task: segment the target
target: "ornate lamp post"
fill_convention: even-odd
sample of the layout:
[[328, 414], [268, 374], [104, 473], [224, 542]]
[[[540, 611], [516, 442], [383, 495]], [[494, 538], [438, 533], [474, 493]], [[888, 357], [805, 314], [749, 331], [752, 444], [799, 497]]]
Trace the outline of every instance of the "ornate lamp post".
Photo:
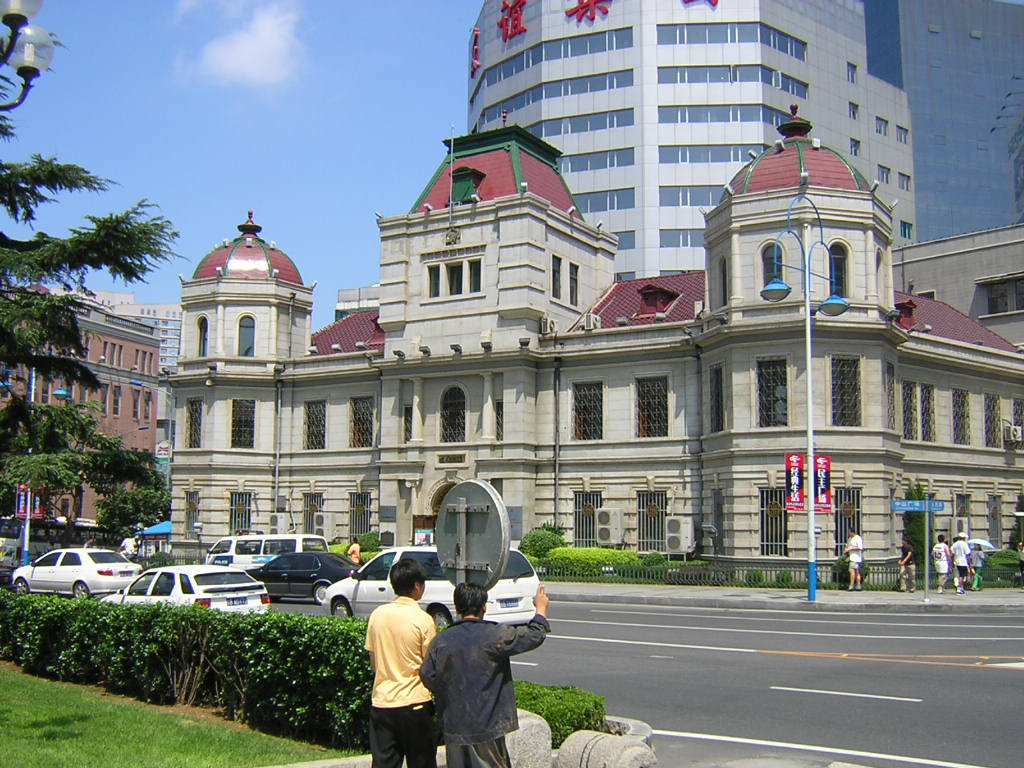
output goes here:
[[[824, 240], [823, 225], [818, 209], [808, 197], [801, 193], [792, 198], [787, 211], [786, 229], [776, 237], [774, 250], [776, 263], [775, 277], [765, 285], [759, 295], [768, 302], [782, 301], [790, 295], [791, 287], [778, 276], [782, 267], [797, 269], [803, 273], [803, 310], [805, 330], [806, 428], [806, 455], [805, 478], [810, 479], [815, 473], [813, 374], [812, 317], [817, 311], [831, 317], [843, 314], [849, 307], [849, 302], [834, 293], [831, 278], [812, 272], [812, 261], [815, 249], [820, 245], [828, 255], [830, 250]], [[816, 564], [816, 530], [815, 521], [816, 483], [804, 481], [804, 498], [808, 534], [807, 555], [808, 601], [812, 602], [816, 600], [817, 569]], [[792, 220], [794, 207], [803, 200], [813, 208], [820, 237], [807, 248], [799, 231], [794, 228]], [[800, 266], [782, 264], [779, 259], [781, 240], [791, 234], [800, 247]], [[811, 277], [829, 280], [831, 294], [812, 311], [811, 306]]]
[[10, 31], [0, 45], [0, 66], [10, 66], [21, 79], [21, 91], [15, 99], [0, 105], [0, 111], [10, 111], [21, 105], [25, 100], [36, 78], [49, 67], [54, 55], [55, 45], [49, 33], [41, 27], [29, 24], [29, 20], [39, 12], [44, 0], [0, 0], [0, 20]]

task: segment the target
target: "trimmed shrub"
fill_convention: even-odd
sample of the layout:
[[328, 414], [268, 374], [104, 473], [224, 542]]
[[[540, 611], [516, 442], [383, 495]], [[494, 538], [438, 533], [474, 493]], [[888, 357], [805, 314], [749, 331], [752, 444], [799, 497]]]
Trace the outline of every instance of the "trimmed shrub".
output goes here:
[[607, 731], [605, 705], [605, 698], [594, 693], [569, 686], [545, 686], [526, 681], [516, 681], [514, 685], [518, 707], [542, 717], [550, 726], [552, 734], [552, 746], [557, 749], [569, 735], [578, 730]]
[[667, 566], [668, 560], [663, 554], [655, 552], [645, 554], [641, 558], [641, 565], [646, 568], [662, 568]]
[[175, 564], [174, 558], [170, 553], [160, 551], [152, 554], [145, 561], [145, 569], [171, 566]]
[[775, 581], [775, 585], [779, 587], [789, 587], [793, 585], [794, 581], [794, 574], [790, 571], [781, 571], [776, 574]]
[[519, 547], [520, 551], [527, 555], [538, 558], [545, 558], [553, 548], [564, 547], [566, 543], [562, 531], [548, 526], [543, 526], [528, 532], [522, 539]]
[[765, 580], [764, 574], [759, 570], [750, 570], [746, 572], [745, 579], [745, 583], [750, 586], [761, 586]]
[[[833, 582], [844, 586], [848, 586], [850, 582], [849, 575], [849, 558], [844, 555], [837, 558], [832, 567]], [[869, 574], [871, 569], [867, 562], [861, 563], [861, 574], [862, 584], [866, 587]]]
[[640, 564], [640, 557], [635, 551], [619, 550], [595, 547], [587, 548], [558, 547], [549, 551], [545, 563], [549, 570], [564, 570], [580, 576], [600, 576], [606, 568], [611, 569], [630, 567], [638, 568]]
[[1019, 554], [1017, 550], [1012, 550], [1007, 549], [1003, 550], [999, 550], [987, 553], [985, 568], [1008, 568], [1017, 569], [1019, 566]]
[[[378, 532], [372, 531], [358, 536], [358, 541], [360, 546], [361, 552], [378, 552], [381, 548], [380, 536]], [[368, 559], [363, 556], [365, 562]]]

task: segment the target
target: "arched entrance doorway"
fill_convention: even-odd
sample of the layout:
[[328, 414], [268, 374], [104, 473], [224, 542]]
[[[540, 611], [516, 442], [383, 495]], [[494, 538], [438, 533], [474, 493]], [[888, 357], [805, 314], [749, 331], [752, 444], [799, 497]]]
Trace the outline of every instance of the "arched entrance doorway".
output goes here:
[[438, 513], [445, 495], [456, 483], [450, 482], [444, 484], [437, 489], [429, 500], [429, 505], [423, 514], [417, 514], [413, 516], [414, 544], [434, 544]]

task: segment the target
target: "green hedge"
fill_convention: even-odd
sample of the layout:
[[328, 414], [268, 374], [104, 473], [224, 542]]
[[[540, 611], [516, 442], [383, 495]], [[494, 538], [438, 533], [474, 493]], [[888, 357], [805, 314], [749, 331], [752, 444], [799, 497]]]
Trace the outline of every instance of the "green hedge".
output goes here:
[[560, 530], [549, 527], [542, 527], [529, 531], [522, 539], [519, 546], [520, 551], [529, 556], [537, 558], [545, 558], [551, 550], [565, 546], [564, 534]]
[[558, 748], [569, 735], [578, 730], [606, 731], [605, 699], [594, 693], [568, 686], [546, 686], [524, 681], [516, 681], [514, 685], [518, 707], [542, 717], [551, 728], [553, 748]]
[[559, 547], [551, 550], [544, 561], [546, 566], [556, 569], [561, 568], [570, 568], [582, 575], [599, 575], [606, 569], [613, 569], [617, 567], [639, 567], [641, 563], [640, 557], [637, 552], [596, 547], [587, 548]]

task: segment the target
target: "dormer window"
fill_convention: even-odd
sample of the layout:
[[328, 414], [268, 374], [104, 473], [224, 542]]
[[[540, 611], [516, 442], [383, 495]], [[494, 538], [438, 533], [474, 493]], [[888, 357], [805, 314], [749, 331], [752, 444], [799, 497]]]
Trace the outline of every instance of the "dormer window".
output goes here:
[[639, 315], [653, 315], [660, 312], [666, 312], [671, 303], [677, 298], [679, 294], [657, 286], [649, 285], [639, 290], [641, 303]]
[[475, 169], [467, 167], [461, 167], [452, 171], [452, 205], [458, 205], [479, 202], [478, 189], [484, 178], [485, 174]]

